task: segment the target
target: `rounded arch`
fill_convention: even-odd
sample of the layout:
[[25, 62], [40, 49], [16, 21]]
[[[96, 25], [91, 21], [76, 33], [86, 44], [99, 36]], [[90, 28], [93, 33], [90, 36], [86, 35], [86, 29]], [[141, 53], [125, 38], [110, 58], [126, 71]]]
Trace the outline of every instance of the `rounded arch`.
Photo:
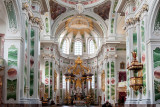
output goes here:
[[[9, 36], [13, 35], [11, 36], [17, 35], [15, 36], [19, 35], [17, 36], [24, 36], [20, 34], [22, 33], [21, 32], [23, 28], [21, 22], [21, 16], [20, 18], [21, 14], [20, 16], [21, 12], [21, 7], [20, 5], [21, 1], [17, 0], [1, 0], [0, 3], [0, 4], [1, 9], [4, 9], [0, 11], [1, 16], [0, 17], [0, 30], [1, 28], [0, 33], [1, 34], [5, 35], [6, 38], [9, 34]], [[9, 13], [7, 9], [8, 2], [12, 3], [12, 5], [14, 9], [11, 11], [14, 11], [15, 15], [16, 23], [15, 21], [16, 25], [16, 28], [11, 28], [9, 24], [10, 23], [11, 23], [9, 16]]]
[[149, 74], [151, 78], [151, 82], [150, 82], [153, 86], [154, 87], [150, 87], [150, 89], [153, 93], [150, 96], [152, 97], [151, 102], [152, 103], [157, 104], [155, 103], [159, 103], [160, 99], [159, 101], [159, 97], [156, 101], [156, 98], [155, 85], [156, 81], [155, 74], [154, 74], [156, 70], [158, 70], [155, 66], [154, 68], [154, 64], [158, 59], [157, 57], [155, 61], [155, 58], [153, 57], [157, 56], [154, 54], [159, 54], [156, 49], [157, 49], [158, 46], [159, 48], [159, 42], [160, 36], [156, 36], [154, 30], [155, 21], [159, 10], [160, 8], [160, 1], [158, 0], [153, 0], [151, 7], [149, 9], [148, 15], [149, 13], [148, 19], [149, 23], [148, 21], [148, 25], [147, 29], [148, 33], [149, 34], [147, 39], [149, 40], [146, 40], [151, 42], [149, 44], [149, 42], [147, 43], [148, 47], [151, 47], [147, 50], [148, 52], [147, 60], [148, 58], [149, 60], [148, 66], [149, 65], [148, 69], [149, 71], [153, 71], [154, 72], [149, 72]]
[[149, 33], [149, 39], [152, 38], [156, 38], [159, 36], [155, 36], [154, 32], [154, 28], [155, 22], [158, 12], [160, 8], [160, 4], [159, 6], [160, 2], [159, 0], [154, 0], [153, 3], [155, 5], [152, 5], [151, 10], [149, 12], [150, 15], [148, 19], [149, 19], [149, 25], [148, 29]]
[[6, 34], [7, 29], [8, 27], [8, 22], [9, 24], [8, 19], [8, 17], [6, 9], [4, 2], [4, 1], [1, 0], [0, 3], [0, 7], [2, 10], [0, 12], [1, 16], [0, 14], [0, 34]]
[[22, 14], [21, 16], [21, 12], [22, 8], [21, 10], [21, 4], [22, 2], [18, 0], [12, 0], [15, 8], [16, 17], [17, 21], [17, 29], [21, 32], [23, 28], [23, 24], [22, 26], [21, 21], [22, 17], [21, 19]]
[[[65, 21], [70, 17], [74, 16], [74, 14], [77, 14], [77, 11], [73, 10], [72, 11], [63, 13], [60, 17], [59, 15], [59, 19], [58, 17], [52, 25], [51, 29], [52, 29], [51, 38], [52, 40], [54, 36], [55, 36], [57, 28], [58, 30], [59, 25]], [[92, 20], [97, 23], [98, 21], [99, 23], [98, 24], [101, 28], [103, 32], [103, 36], [106, 37], [107, 35], [107, 30], [108, 28], [106, 24], [102, 18], [98, 15], [93, 12], [85, 10], [87, 11], [83, 12], [83, 15], [87, 15], [85, 16], [92, 18], [90, 19], [94, 19]]]
[[[5, 5], [5, 10], [7, 13], [7, 18], [6, 16], [7, 24], [7, 29], [6, 27], [7, 31], [8, 32], [13, 34], [11, 35], [15, 35], [22, 36], [24, 35], [20, 35], [22, 31], [23, 27], [23, 25], [21, 23], [21, 18], [22, 20], [21, 15], [22, 17], [21, 12], [21, 7], [20, 3], [23, 3], [21, 1], [17, 0], [5, 0], [7, 1], [3, 1], [4, 7]], [[15, 20], [16, 26], [15, 28], [10, 27], [10, 24], [8, 23], [11, 23], [10, 18], [9, 14], [10, 15], [13, 17], [13, 15], [12, 14], [16, 15], [15, 16]], [[10, 5], [8, 4], [9, 2], [12, 3], [13, 7], [13, 10], [12, 10], [14, 13], [10, 14], [7, 9], [7, 5]]]

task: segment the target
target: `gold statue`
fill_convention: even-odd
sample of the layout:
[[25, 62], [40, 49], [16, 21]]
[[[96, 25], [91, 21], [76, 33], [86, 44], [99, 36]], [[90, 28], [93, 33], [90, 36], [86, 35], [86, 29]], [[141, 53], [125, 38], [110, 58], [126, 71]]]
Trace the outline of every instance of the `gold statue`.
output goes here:
[[84, 62], [80, 59], [79, 55], [75, 61], [76, 64], [82, 64]]
[[132, 60], [136, 60], [137, 55], [136, 52], [132, 52], [132, 55], [134, 59]]
[[69, 68], [68, 73], [71, 73], [70, 69]]
[[76, 81], [76, 89], [77, 87], [81, 88], [81, 80], [78, 78]]

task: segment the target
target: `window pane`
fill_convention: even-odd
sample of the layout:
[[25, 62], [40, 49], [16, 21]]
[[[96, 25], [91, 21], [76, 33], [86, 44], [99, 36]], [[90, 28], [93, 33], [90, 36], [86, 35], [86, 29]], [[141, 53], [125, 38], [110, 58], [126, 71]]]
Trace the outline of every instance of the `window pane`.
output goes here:
[[75, 55], [82, 55], [82, 42], [80, 41], [76, 41], [75, 44]]
[[68, 40], [64, 40], [62, 48], [62, 52], [66, 54], [69, 54], [69, 44]]
[[95, 50], [94, 43], [92, 39], [89, 43], [89, 54], [93, 54]]
[[63, 77], [63, 89], [67, 88], [66, 87], [66, 83], [65, 79], [66, 79], [64, 75]]
[[95, 86], [95, 76], [93, 74], [92, 79], [92, 87], [94, 90]]

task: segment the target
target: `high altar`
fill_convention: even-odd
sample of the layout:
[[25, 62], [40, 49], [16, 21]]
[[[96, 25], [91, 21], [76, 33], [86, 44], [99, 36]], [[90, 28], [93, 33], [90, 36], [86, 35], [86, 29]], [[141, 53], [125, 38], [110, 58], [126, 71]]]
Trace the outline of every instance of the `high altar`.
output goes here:
[[[66, 86], [65, 99], [65, 103], [67, 104], [71, 104], [76, 103], [74, 104], [81, 103], [88, 103], [88, 104], [93, 100], [91, 96], [91, 91], [92, 85], [91, 87], [92, 79], [93, 74], [91, 74], [89, 67], [86, 67], [82, 65], [83, 61], [82, 61], [79, 56], [75, 61], [75, 65], [71, 67], [69, 67], [69, 68], [66, 74], [65, 73], [66, 81]], [[72, 87], [71, 85], [72, 82]]]

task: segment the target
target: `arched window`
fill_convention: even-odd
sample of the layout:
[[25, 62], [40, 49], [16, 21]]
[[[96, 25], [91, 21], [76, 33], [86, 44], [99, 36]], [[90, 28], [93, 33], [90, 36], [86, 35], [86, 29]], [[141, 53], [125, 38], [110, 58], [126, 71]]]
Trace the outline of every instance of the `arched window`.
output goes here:
[[89, 54], [93, 54], [95, 52], [95, 48], [93, 40], [90, 40], [89, 43]]
[[67, 88], [66, 87], [66, 80], [65, 82], [66, 77], [64, 75], [63, 77], [63, 89]]
[[62, 52], [66, 54], [69, 54], [69, 42], [66, 38], [66, 40], [64, 40], [62, 48]]
[[75, 49], [74, 54], [77, 55], [82, 55], [82, 42], [81, 41], [77, 41], [75, 42], [75, 46], [74, 51]]
[[92, 89], [96, 88], [95, 87], [95, 76], [93, 74], [92, 79]]

